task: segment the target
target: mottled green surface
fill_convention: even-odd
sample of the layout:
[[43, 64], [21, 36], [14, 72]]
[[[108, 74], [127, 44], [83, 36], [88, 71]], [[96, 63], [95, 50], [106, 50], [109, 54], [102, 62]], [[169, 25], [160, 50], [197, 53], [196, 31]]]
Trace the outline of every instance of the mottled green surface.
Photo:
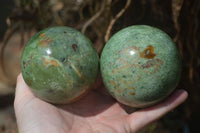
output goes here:
[[124, 29], [115, 34], [107, 43], [103, 50], [101, 57], [101, 71], [104, 83], [106, 87], [113, 97], [114, 97], [120, 102], [127, 105], [135, 107], [144, 107], [149, 106], [158, 102], [169, 95], [173, 91], [177, 85], [179, 81], [181, 72], [181, 61], [179, 53], [175, 45], [171, 39], [167, 34], [160, 30], [149, 26], [141, 25], [131, 26]]
[[41, 31], [36, 34], [30, 39], [28, 43], [24, 49], [21, 60], [21, 64], [22, 72], [24, 79], [28, 86], [31, 88], [35, 95], [46, 101], [53, 103], [68, 103], [73, 101], [85, 93], [88, 89], [93, 83], [97, 76], [98, 72], [98, 56], [90, 41], [84, 35], [77, 31], [71, 28], [67, 27], [51, 27], [53, 28], [48, 28]]

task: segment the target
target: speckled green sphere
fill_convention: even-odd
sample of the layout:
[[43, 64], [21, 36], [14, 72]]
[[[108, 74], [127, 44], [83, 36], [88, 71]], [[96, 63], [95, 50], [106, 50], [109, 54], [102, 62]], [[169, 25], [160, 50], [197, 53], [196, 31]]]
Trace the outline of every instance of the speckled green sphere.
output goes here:
[[89, 39], [82, 34], [78, 31], [74, 29], [67, 27], [53, 27], [45, 29], [39, 32], [33, 36], [25, 47], [21, 59], [21, 64], [22, 74], [24, 79], [26, 83], [31, 89], [36, 96], [48, 102], [58, 104], [63, 104], [73, 102], [87, 92], [87, 91], [94, 82], [96, 78], [98, 73], [98, 68], [99, 62], [98, 56]]
[[178, 50], [172, 40], [167, 34], [160, 30], [156, 28], [148, 26], [142, 25], [135, 25], [123, 29], [117, 33], [108, 41], [103, 50], [100, 60], [102, 78], [104, 83], [110, 94], [120, 102], [126, 105], [140, 108], [149, 106], [154, 104], [162, 100], [168, 96], [176, 87], [179, 81], [181, 72], [181, 61], [180, 56]]

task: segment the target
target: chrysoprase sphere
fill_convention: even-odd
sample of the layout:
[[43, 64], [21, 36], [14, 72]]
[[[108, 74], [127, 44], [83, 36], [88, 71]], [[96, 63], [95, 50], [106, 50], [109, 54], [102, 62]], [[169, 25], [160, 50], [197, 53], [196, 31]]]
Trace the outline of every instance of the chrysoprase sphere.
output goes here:
[[139, 108], [146, 107], [154, 104], [160, 101], [169, 95], [176, 87], [179, 81], [181, 73], [181, 60], [178, 49], [172, 40], [167, 34], [160, 30], [156, 28], [148, 26], [142, 25], [135, 25], [123, 29], [111, 37], [111, 38], [107, 43], [104, 48], [100, 59], [101, 71], [103, 81], [110, 94], [120, 102], [126, 105]]
[[36, 96], [48, 102], [58, 104], [63, 104], [72, 102], [84, 95], [94, 82], [98, 74], [98, 69], [99, 61], [98, 56], [89, 39], [82, 34], [78, 31], [69, 27], [59, 26], [45, 29], [39, 32], [33, 36], [25, 47], [21, 59], [21, 64], [22, 74], [24, 79], [26, 83], [31, 89]]

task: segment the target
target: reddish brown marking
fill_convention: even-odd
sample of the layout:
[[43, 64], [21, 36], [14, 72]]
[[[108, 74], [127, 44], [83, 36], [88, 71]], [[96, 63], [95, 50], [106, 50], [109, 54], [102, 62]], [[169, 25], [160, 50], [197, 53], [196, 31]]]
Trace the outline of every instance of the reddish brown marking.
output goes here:
[[46, 68], [49, 64], [50, 65], [56, 67], [60, 65], [58, 62], [59, 61], [48, 59], [47, 60], [44, 56], [42, 59], [43, 59], [43, 63]]
[[125, 89], [121, 90], [121, 88], [120, 90], [118, 86], [116, 89], [118, 93], [124, 93]]
[[120, 69], [113, 69], [112, 73], [115, 74], [117, 71], [119, 74], [120, 70]]
[[85, 79], [81, 73], [79, 73], [81, 72], [77, 70], [78, 75], [79, 75], [82, 80], [86, 80]]
[[31, 79], [27, 79], [28, 81], [29, 86], [32, 86], [32, 80]]
[[157, 63], [156, 66], [154, 73], [158, 71], [158, 70], [161, 66], [163, 63], [163, 61], [159, 59], [155, 59]]
[[126, 89], [131, 89], [133, 91], [129, 92], [129, 93], [134, 96], [135, 94], [135, 88], [133, 87], [128, 88]]
[[[127, 62], [119, 62], [123, 64], [124, 64], [124, 65], [120, 67], [113, 70], [112, 73], [115, 74], [116, 72], [120, 72], [120, 70], [128, 68], [126, 69], [130, 69], [130, 67], [140, 67], [140, 66], [134, 63], [130, 64], [129, 65], [127, 60]], [[120, 59], [120, 61], [121, 61], [121, 60]], [[125, 64], [126, 63], [128, 64]]]
[[130, 94], [134, 96], [135, 94], [135, 92], [130, 92]]
[[[159, 59], [152, 59], [154, 60], [149, 60], [144, 64], [139, 67], [144, 70], [145, 73], [150, 75], [156, 73], [158, 70], [159, 72], [159, 69], [163, 63], [163, 61]], [[150, 69], [144, 69], [147, 68], [151, 68], [149, 67], [154, 67], [154, 69], [151, 73], [149, 70]]]
[[[114, 69], [113, 69], [112, 73], [115, 74], [116, 72], [120, 72], [120, 70], [125, 69], [128, 67], [129, 67], [128, 61], [127, 64], [125, 64], [122, 66], [118, 68]], [[122, 61], [121, 59], [120, 61]]]
[[114, 85], [118, 90], [119, 87], [115, 81], [113, 80], [111, 81], [109, 81], [111, 85]]
[[76, 52], [77, 46], [76, 44], [72, 44], [72, 47], [75, 52]]
[[80, 69], [78, 69], [74, 66], [71, 67], [76, 71], [76, 72], [82, 80], [86, 80], [85, 79], [79, 70]]
[[121, 90], [118, 88], [116, 89], [118, 93], [121, 93]]
[[135, 68], [139, 67], [140, 69], [140, 65], [133, 63], [129, 65], [132, 67], [136, 67]]
[[67, 103], [72, 103], [80, 99], [86, 95], [89, 91], [91, 88], [91, 86], [89, 87], [83, 91], [81, 95], [74, 98], [70, 101]]
[[151, 46], [148, 46], [145, 50], [141, 52], [140, 57], [149, 59], [153, 59], [156, 55], [154, 52], [154, 47], [150, 45]]
[[119, 64], [126, 64], [124, 63], [128, 64], [130, 62], [128, 61], [127, 61], [122, 58], [119, 60]]
[[144, 68], [149, 68], [155, 65], [156, 63], [156, 61], [154, 60], [148, 60], [145, 64], [141, 65], [141, 68], [146, 69]]
[[38, 37], [41, 38], [45, 36], [45, 33], [43, 33]]
[[116, 86], [116, 90], [118, 93], [122, 93], [126, 90], [120, 90], [119, 85], [113, 80], [109, 82], [111, 83], [109, 84], [114, 85], [115, 88]]
[[47, 37], [48, 38], [42, 39], [44, 40], [39, 41], [40, 46], [43, 48], [43, 47], [47, 47], [53, 40]]

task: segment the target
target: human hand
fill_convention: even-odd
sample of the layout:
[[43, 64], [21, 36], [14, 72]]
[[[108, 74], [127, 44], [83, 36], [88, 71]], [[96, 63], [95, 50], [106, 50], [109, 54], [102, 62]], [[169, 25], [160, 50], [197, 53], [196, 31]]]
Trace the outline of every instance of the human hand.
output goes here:
[[35, 97], [29, 88], [25, 83], [21, 74], [18, 77], [17, 82], [15, 98], [14, 105], [17, 121], [19, 133], [132, 133], [138, 131], [152, 122], [158, 119], [185, 101], [188, 95], [186, 91], [182, 90], [177, 90], [168, 98], [162, 102], [156, 105], [129, 114], [125, 111], [124, 106], [119, 103], [115, 100], [109, 95], [104, 94], [94, 90], [91, 90], [87, 95], [76, 102], [70, 104], [62, 105], [53, 105], [44, 101], [40, 100], [39, 98]]

